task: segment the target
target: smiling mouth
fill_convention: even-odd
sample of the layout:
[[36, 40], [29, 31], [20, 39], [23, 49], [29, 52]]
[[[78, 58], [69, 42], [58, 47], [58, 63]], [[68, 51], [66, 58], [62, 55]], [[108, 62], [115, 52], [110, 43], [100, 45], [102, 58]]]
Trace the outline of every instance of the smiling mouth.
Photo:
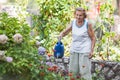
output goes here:
[[78, 20], [81, 20], [81, 18], [78, 18]]

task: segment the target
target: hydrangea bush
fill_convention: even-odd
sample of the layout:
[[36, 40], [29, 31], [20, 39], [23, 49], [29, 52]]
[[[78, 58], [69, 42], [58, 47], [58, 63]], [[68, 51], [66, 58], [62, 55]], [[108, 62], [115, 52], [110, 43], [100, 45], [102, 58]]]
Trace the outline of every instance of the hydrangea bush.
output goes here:
[[[14, 77], [19, 75], [22, 80], [24, 79], [25, 77], [22, 79], [21, 75], [22, 76], [24, 76], [24, 75], [29, 73], [30, 74], [26, 76], [26, 78], [32, 78], [36, 76], [32, 76], [32, 73], [37, 69], [31, 69], [30, 64], [33, 64], [35, 66], [39, 65], [37, 61], [35, 60], [38, 60], [37, 47], [33, 44], [35, 43], [31, 43], [31, 39], [32, 40], [30, 36], [30, 28], [26, 22], [25, 23], [25, 19], [19, 20], [17, 18], [8, 16], [8, 14], [6, 13], [0, 13], [0, 51], [5, 52], [2, 57], [3, 57], [0, 61], [0, 76], [2, 76], [6, 78], [7, 78], [6, 75], [9, 75], [9, 78], [13, 76], [14, 76]], [[3, 79], [6, 80], [8, 79]], [[30, 79], [25, 79], [28, 80]]]

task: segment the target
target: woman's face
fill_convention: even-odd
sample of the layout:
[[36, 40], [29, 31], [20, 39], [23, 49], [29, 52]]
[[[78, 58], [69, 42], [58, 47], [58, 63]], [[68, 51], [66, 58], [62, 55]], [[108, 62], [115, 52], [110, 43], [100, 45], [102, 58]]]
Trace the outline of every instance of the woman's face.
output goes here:
[[75, 16], [76, 20], [79, 21], [83, 21], [84, 19], [84, 15], [82, 11], [76, 11]]

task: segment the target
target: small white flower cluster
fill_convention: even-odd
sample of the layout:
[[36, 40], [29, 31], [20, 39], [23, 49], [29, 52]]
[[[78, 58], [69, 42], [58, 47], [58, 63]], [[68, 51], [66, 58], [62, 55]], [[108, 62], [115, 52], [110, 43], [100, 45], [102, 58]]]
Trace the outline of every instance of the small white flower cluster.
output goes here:
[[[18, 33], [13, 36], [14, 42], [19, 43], [21, 43], [23, 40], [23, 38], [21, 34]], [[8, 39], [8, 38], [5, 34], [1, 34], [3, 35], [0, 35], [0, 44], [4, 44], [7, 43]]]
[[13, 36], [14, 42], [19, 43], [21, 43], [23, 40], [23, 38], [21, 34], [18, 33]]
[[5, 44], [7, 42], [8, 38], [5, 34], [1, 35], [0, 36], [0, 44]]
[[38, 54], [40, 55], [44, 55], [46, 53], [46, 49], [44, 47], [40, 46], [38, 49]]
[[45, 48], [41, 46], [41, 42], [40, 41], [36, 41], [36, 45], [38, 48], [38, 54], [41, 55], [45, 55], [46, 51], [46, 49]]
[[6, 57], [4, 53], [6, 53], [4, 51], [0, 51], [0, 60], [7, 61], [8, 62], [12, 62], [13, 60], [13, 58], [11, 57], [6, 56], [8, 57]]
[[41, 44], [41, 42], [37, 41], [36, 40], [36, 45], [38, 48]]
[[6, 56], [5, 61], [9, 62], [9, 63], [13, 61], [13, 58], [11, 57], [7, 57]]

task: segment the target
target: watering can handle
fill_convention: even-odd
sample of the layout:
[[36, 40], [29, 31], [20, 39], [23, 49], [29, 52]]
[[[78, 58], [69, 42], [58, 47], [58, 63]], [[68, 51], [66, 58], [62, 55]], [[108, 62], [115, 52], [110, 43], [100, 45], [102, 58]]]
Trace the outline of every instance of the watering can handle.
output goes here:
[[62, 36], [59, 36], [58, 38], [58, 42], [60, 42], [62, 38]]

